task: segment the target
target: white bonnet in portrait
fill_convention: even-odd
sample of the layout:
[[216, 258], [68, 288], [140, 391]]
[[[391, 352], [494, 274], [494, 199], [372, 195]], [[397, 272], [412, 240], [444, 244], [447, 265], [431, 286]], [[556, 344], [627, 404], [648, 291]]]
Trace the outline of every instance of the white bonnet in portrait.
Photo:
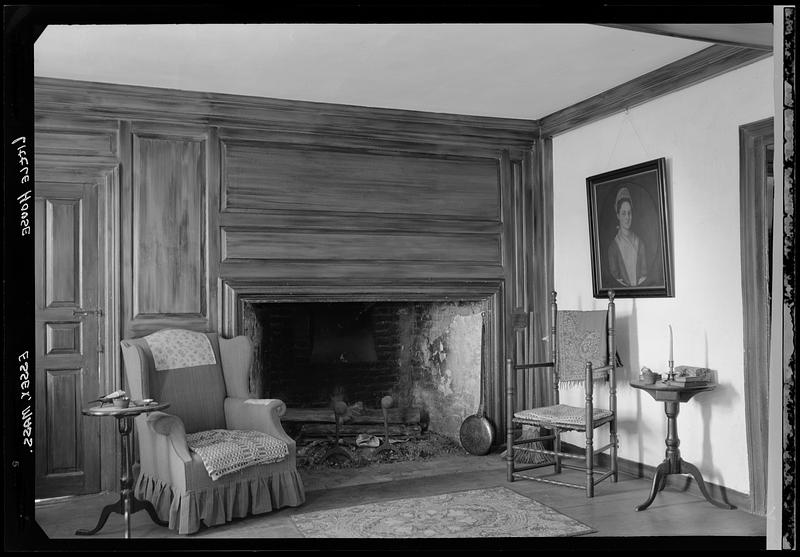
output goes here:
[[627, 199], [632, 207], [632, 201], [630, 193], [627, 187], [623, 186], [618, 190], [615, 201], [615, 209], [618, 210], [619, 204], [622, 199]]

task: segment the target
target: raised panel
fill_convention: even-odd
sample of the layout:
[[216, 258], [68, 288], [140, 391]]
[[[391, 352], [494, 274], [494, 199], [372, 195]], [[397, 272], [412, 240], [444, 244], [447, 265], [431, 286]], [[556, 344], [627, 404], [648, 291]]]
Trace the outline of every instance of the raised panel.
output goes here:
[[60, 474], [81, 471], [83, 467], [82, 458], [81, 427], [80, 413], [82, 400], [81, 386], [83, 375], [83, 369], [47, 369], [46, 374], [46, 391], [47, 407], [46, 434], [48, 451], [47, 460], [47, 474]]
[[319, 231], [295, 231], [223, 229], [223, 261], [241, 259], [294, 260], [388, 261], [409, 262], [417, 261], [462, 262], [500, 264], [500, 236], [470, 234], [386, 233]]
[[229, 141], [223, 143], [224, 209], [253, 210], [293, 210], [319, 212], [330, 211], [356, 213], [447, 216], [465, 219], [500, 220], [498, 162], [492, 158], [465, 157], [391, 152], [370, 152], [332, 147], [284, 146], [261, 142], [243, 142]]
[[81, 338], [82, 332], [82, 326], [80, 322], [51, 322], [45, 324], [46, 330], [46, 346], [45, 355], [58, 355], [81, 354], [82, 350]]
[[49, 130], [45, 131], [37, 131], [35, 137], [37, 153], [47, 153], [68, 154], [86, 156], [112, 156], [116, 154], [116, 134], [112, 133], [85, 132], [77, 131], [62, 131]]
[[203, 255], [205, 250], [205, 142], [192, 139], [180, 139], [134, 136], [133, 185], [133, 317], [145, 315], [204, 315], [206, 311], [204, 296], [206, 268]]
[[310, 261], [283, 261], [277, 264], [273, 261], [253, 260], [232, 260], [221, 264], [219, 277], [226, 279], [267, 281], [272, 280], [282, 284], [296, 284], [311, 281], [338, 281], [349, 286], [357, 293], [363, 284], [394, 284], [402, 280], [442, 281], [459, 280], [475, 281], [505, 278], [503, 265], [475, 264], [462, 262], [444, 263], [440, 262], [366, 261], [342, 261], [334, 260], [322, 262]]
[[45, 261], [46, 307], [80, 306], [80, 233], [81, 199], [46, 199], [45, 246], [46, 256]]

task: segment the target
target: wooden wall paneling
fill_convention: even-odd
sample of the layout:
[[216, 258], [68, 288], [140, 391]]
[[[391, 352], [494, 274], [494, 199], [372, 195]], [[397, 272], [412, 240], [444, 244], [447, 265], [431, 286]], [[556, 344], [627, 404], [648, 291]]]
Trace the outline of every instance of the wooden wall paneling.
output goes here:
[[67, 107], [72, 114], [81, 115], [90, 114], [99, 119], [110, 121], [142, 121], [161, 122], [167, 125], [176, 124], [191, 124], [203, 126], [207, 124], [210, 107], [206, 94], [178, 91], [170, 89], [104, 83], [100, 83], [44, 77], [34, 77], [36, 110], [55, 114]]
[[[431, 281], [418, 277], [406, 280], [386, 279], [381, 282], [372, 281], [352, 282], [324, 277], [298, 282], [265, 279], [261, 277], [221, 279], [219, 284], [220, 298], [220, 329], [227, 337], [242, 334], [241, 312], [239, 305], [245, 303], [272, 302], [345, 301], [439, 301], [457, 299], [485, 300], [501, 292], [502, 278], [477, 280], [456, 279]], [[503, 358], [502, 351], [498, 351], [498, 357]]]
[[[515, 303], [515, 281], [517, 261], [514, 242], [515, 234], [514, 191], [512, 163], [508, 151], [504, 150], [500, 154], [500, 175], [503, 228], [502, 244], [503, 248], [503, 273], [502, 302], [497, 309], [500, 314], [499, 325], [499, 336], [502, 341], [502, 361], [511, 356], [514, 345], [513, 330], [511, 326], [511, 316]], [[504, 431], [505, 421], [502, 409], [505, 383], [503, 371], [504, 365], [495, 371], [491, 384], [491, 394], [492, 406], [491, 410], [497, 434], [498, 441], [503, 436], [499, 433]]]
[[493, 235], [425, 233], [371, 232], [342, 232], [335, 229], [305, 230], [296, 230], [222, 228], [222, 261], [255, 259], [281, 261], [370, 261], [376, 264], [380, 262], [437, 262], [442, 265], [461, 262], [494, 265], [501, 264], [499, 238]]
[[204, 312], [203, 287], [204, 263], [202, 239], [204, 226], [202, 221], [204, 176], [203, 146], [200, 142], [134, 135], [134, 249], [133, 269], [135, 282], [134, 295], [134, 319], [144, 315], [183, 314], [199, 318]]
[[214, 95], [211, 100], [213, 114], [210, 124], [244, 130], [266, 129], [338, 137], [344, 139], [364, 139], [375, 142], [408, 142], [423, 143], [432, 142], [457, 148], [473, 145], [489, 152], [511, 147], [526, 146], [538, 130], [537, 123], [531, 120], [509, 119], [412, 111], [407, 110], [363, 107], [311, 102], [243, 97], [232, 95]]
[[74, 114], [91, 114], [98, 118], [187, 124], [201, 127], [212, 126], [242, 130], [277, 130], [345, 137], [359, 137], [374, 140], [425, 142], [436, 136], [436, 143], [458, 146], [469, 145], [481, 146], [489, 152], [514, 146], [524, 148], [538, 132], [537, 121], [443, 114], [264, 98], [234, 95], [180, 91], [168, 89], [35, 77], [37, 109], [56, 113], [67, 105]]
[[[537, 122], [333, 105], [37, 78], [37, 105], [52, 123], [58, 110], [69, 105], [71, 112], [110, 122], [119, 120], [120, 250], [122, 337], [140, 336], [167, 325], [207, 330], [213, 323], [224, 335], [239, 331], [239, 295], [226, 285], [230, 280], [258, 283], [270, 293], [281, 287], [296, 289], [322, 284], [348, 288], [357, 295], [406, 295], [416, 300], [451, 287], [449, 296], [461, 296], [475, 284], [495, 283], [493, 314], [496, 370], [488, 388], [490, 397], [502, 392], [498, 382], [506, 347], [508, 295], [525, 298], [508, 267], [514, 263], [512, 239], [515, 218], [508, 189], [527, 174], [521, 161], [540, 131]], [[169, 258], [148, 252], [154, 240], [176, 249], [181, 225], [200, 230], [199, 254], [180, 263], [181, 268], [201, 267], [201, 279], [181, 284], [180, 295], [160, 298], [154, 285], [177, 275], [176, 268], [157, 264]], [[179, 178], [169, 173], [183, 157], [192, 162], [188, 175], [203, 176], [202, 197], [181, 188], [158, 188], [155, 183], [175, 184], [193, 181], [184, 171]], [[178, 194], [183, 210], [170, 221], [162, 221], [171, 202], [168, 192]], [[501, 417], [499, 398], [487, 412]], [[295, 248], [270, 244], [276, 240], [293, 242]], [[330, 249], [317, 248], [319, 239]]]
[[36, 133], [36, 143], [37, 151], [45, 152], [72, 153], [78, 156], [90, 156], [94, 155], [116, 157], [116, 133], [112, 131], [102, 134], [72, 130], [58, 131], [48, 130]]
[[354, 285], [365, 282], [381, 284], [407, 280], [424, 279], [432, 281], [443, 281], [458, 278], [465, 280], [482, 280], [505, 277], [503, 266], [499, 265], [476, 264], [460, 262], [444, 265], [440, 262], [404, 262], [382, 261], [378, 263], [367, 261], [329, 261], [322, 264], [312, 261], [282, 261], [278, 264], [270, 261], [247, 261], [225, 261], [220, 266], [220, 277], [224, 279], [261, 279], [302, 284], [309, 281], [320, 281], [334, 278]]
[[[528, 312], [527, 327], [524, 332], [525, 340], [525, 359], [530, 362], [535, 362], [535, 350], [533, 309], [536, 304], [534, 287], [536, 267], [534, 262], [533, 253], [534, 237], [533, 224], [535, 216], [533, 201], [533, 174], [536, 167], [534, 163], [534, 156], [537, 145], [523, 153], [521, 158], [523, 193], [522, 214], [524, 224], [523, 228], [524, 248], [523, 252], [525, 273], [522, 279], [524, 284], [524, 295], [523, 306]], [[535, 375], [527, 380], [523, 392], [526, 407], [530, 407], [534, 400], [535, 384], [537, 380]]]
[[57, 113], [43, 112], [37, 108], [35, 119], [35, 137], [37, 156], [46, 155], [57, 155], [81, 158], [86, 157], [96, 162], [97, 158], [104, 158], [115, 159], [118, 154], [117, 122], [113, 120], [94, 118], [78, 115], [74, 113], [65, 114], [63, 110]]
[[131, 122], [126, 120], [120, 120], [119, 125], [120, 185], [120, 195], [119, 246], [121, 281], [120, 279], [121, 331], [122, 338], [133, 338], [133, 216], [132, 212], [133, 204], [133, 174], [132, 165], [133, 145], [131, 126]]
[[[513, 220], [512, 224], [513, 230], [513, 256], [514, 260], [512, 281], [508, 287], [512, 292], [512, 305], [508, 308], [510, 312], [525, 308], [525, 263], [524, 252], [526, 243], [525, 238], [524, 194], [519, 161], [511, 160], [511, 179]], [[513, 348], [513, 352], [509, 352], [508, 356], [514, 358], [516, 363], [523, 363], [525, 359], [525, 331], [520, 331], [510, 327], [508, 331]], [[525, 387], [525, 374], [516, 374], [516, 380], [517, 408], [521, 408]], [[505, 423], [501, 431], [506, 431]]]
[[[99, 322], [102, 328], [102, 334], [100, 340], [104, 345], [101, 357], [104, 361], [101, 371], [99, 393], [108, 393], [120, 389], [128, 389], [124, 382], [120, 346], [122, 335], [122, 310], [120, 292], [121, 285], [120, 220], [120, 178], [118, 163], [104, 173], [102, 185], [99, 189], [100, 222], [99, 227], [101, 234], [98, 267], [104, 275], [101, 288], [104, 311], [104, 316]], [[100, 420], [100, 439], [101, 489], [114, 491], [119, 485], [120, 456], [117, 440], [118, 434], [116, 420]]]
[[426, 132], [406, 136], [398, 135], [389, 130], [375, 134], [361, 127], [366, 124], [363, 118], [351, 122], [343, 128], [335, 129], [326, 129], [316, 126], [305, 129], [294, 127], [288, 121], [280, 125], [272, 125], [268, 128], [238, 127], [219, 127], [219, 133], [223, 144], [244, 145], [251, 145], [257, 149], [259, 145], [288, 146], [300, 151], [307, 149], [322, 149], [330, 151], [354, 152], [369, 155], [384, 155], [391, 154], [413, 156], [482, 158], [503, 148], [509, 148], [507, 143], [497, 146], [459, 136], [455, 137], [444, 133], [437, 134], [433, 126], [429, 126]]
[[378, 154], [342, 149], [333, 145], [303, 148], [293, 145], [228, 141], [223, 144], [223, 210], [286, 210], [414, 215], [448, 216], [489, 220], [498, 220], [497, 193], [489, 185], [496, 184], [496, 161], [492, 159], [402, 154], [389, 152]]
[[[536, 167], [532, 173], [532, 204], [534, 208], [532, 214], [532, 254], [533, 268], [531, 285], [533, 318], [532, 329], [532, 357], [537, 361], [548, 361], [550, 354], [548, 343], [550, 328], [550, 316], [549, 305], [554, 287], [553, 230], [553, 157], [552, 138], [547, 137], [538, 142], [535, 155]], [[550, 374], [538, 374], [534, 384], [534, 405], [541, 406], [552, 404], [552, 382]]]
[[167, 326], [175, 326], [204, 331], [209, 327], [208, 273], [208, 220], [206, 167], [208, 138], [206, 131], [177, 126], [163, 126], [135, 123], [130, 130], [130, 196], [123, 201], [123, 214], [131, 219], [132, 236], [125, 248], [130, 250], [130, 294], [132, 298], [126, 334], [140, 336]]
[[270, 210], [255, 212], [240, 212], [228, 211], [218, 214], [218, 224], [221, 229], [265, 229], [334, 230], [342, 232], [389, 233], [409, 233], [423, 230], [430, 234], [474, 235], [500, 237], [502, 230], [501, 220], [483, 220], [465, 219], [449, 216], [434, 216], [396, 215], [389, 218], [385, 215], [373, 214], [302, 212]]

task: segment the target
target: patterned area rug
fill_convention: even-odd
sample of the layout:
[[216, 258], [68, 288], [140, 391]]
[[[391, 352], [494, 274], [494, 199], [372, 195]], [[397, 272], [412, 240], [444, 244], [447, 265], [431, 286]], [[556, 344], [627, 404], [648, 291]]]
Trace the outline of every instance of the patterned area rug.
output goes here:
[[595, 532], [592, 528], [529, 498], [503, 487], [498, 487], [399, 500], [293, 515], [293, 519], [300, 532], [307, 538], [429, 538], [550, 537], [573, 536]]

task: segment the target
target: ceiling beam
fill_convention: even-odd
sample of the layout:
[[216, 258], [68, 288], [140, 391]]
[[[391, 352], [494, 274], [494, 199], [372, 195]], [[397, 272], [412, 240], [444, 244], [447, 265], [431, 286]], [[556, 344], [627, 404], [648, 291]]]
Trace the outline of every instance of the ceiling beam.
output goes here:
[[716, 45], [705, 49], [580, 102], [546, 116], [539, 121], [542, 138], [550, 137], [626, 110], [664, 95], [698, 83], [771, 56], [771, 52], [731, 46]]
[[773, 23], [737, 23], [735, 24], [598, 24], [603, 26], [653, 34], [663, 35], [724, 45], [741, 47], [769, 51], [773, 51]]

